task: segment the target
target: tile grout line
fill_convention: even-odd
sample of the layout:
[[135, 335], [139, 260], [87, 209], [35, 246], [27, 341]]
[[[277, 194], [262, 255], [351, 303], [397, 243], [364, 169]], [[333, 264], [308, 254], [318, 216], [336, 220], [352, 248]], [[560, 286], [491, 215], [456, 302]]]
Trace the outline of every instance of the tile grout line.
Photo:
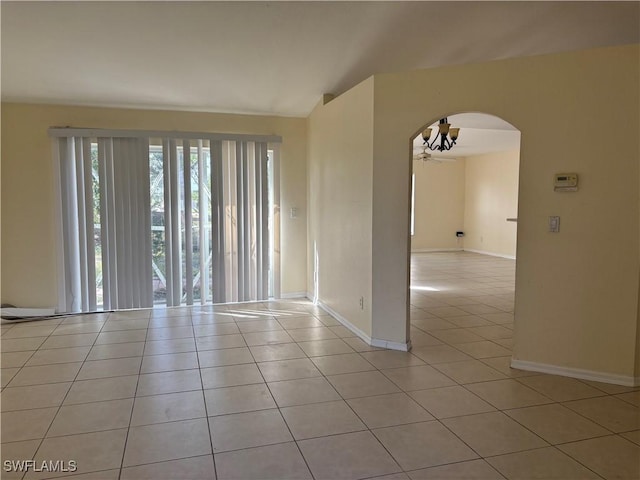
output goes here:
[[190, 319], [193, 335], [194, 333], [194, 344], [195, 350], [196, 360], [198, 364], [198, 370], [200, 381], [201, 386], [202, 396], [204, 407], [205, 418], [207, 425], [207, 430], [209, 434], [209, 444], [211, 452], [211, 458], [213, 466], [213, 470], [214, 478], [218, 478], [217, 471], [217, 467], [215, 459], [215, 455], [213, 443], [213, 433], [211, 428], [211, 424], [209, 419], [206, 395], [205, 396], [204, 382], [202, 376], [202, 368], [200, 363], [200, 359], [199, 352], [197, 348], [197, 343], [195, 333], [195, 326], [193, 323], [193, 317], [194, 316], [190, 315]]
[[[249, 347], [250, 356], [251, 355], [257, 368], [272, 399], [284, 424], [286, 427], [296, 448], [306, 467], [312, 479], [316, 478], [306, 458], [303, 453], [301, 448], [292, 431], [283, 414], [281, 408], [272, 392], [271, 388], [265, 378], [263, 373], [258, 364], [253, 353]], [[278, 322], [277, 317], [273, 317], [278, 324], [283, 328], [279, 321]], [[298, 345], [297, 342], [294, 341], [295, 345]], [[305, 355], [307, 354], [301, 349]]]
[[[144, 356], [140, 357], [140, 363], [136, 380], [136, 387], [135, 387], [133, 400], [129, 417], [129, 421], [127, 427], [120, 465], [118, 475], [118, 480], [120, 480], [122, 476], [122, 472], [124, 468], [124, 460], [126, 455], [129, 437], [129, 435], [131, 428], [131, 423], [136, 404], [137, 392], [140, 383], [140, 379], [142, 367]], [[150, 322], [151, 318], [152, 311], [151, 311], [147, 320], [147, 328], [145, 336], [145, 344], [143, 348], [143, 355], [146, 348], [146, 339], [148, 336], [148, 326]]]

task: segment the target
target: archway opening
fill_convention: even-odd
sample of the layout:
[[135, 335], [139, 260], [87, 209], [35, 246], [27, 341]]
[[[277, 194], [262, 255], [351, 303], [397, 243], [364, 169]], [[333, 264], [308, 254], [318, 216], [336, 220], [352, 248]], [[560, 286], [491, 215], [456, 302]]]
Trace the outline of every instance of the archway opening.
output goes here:
[[[489, 114], [473, 112], [444, 116], [426, 124], [411, 138], [412, 156], [410, 244], [409, 260], [409, 289], [410, 337], [414, 349], [442, 344], [461, 354], [457, 358], [486, 358], [501, 365], [508, 365], [512, 350], [517, 242], [518, 183], [520, 156], [520, 130], [504, 120]], [[452, 130], [445, 141], [438, 135], [444, 118]]]

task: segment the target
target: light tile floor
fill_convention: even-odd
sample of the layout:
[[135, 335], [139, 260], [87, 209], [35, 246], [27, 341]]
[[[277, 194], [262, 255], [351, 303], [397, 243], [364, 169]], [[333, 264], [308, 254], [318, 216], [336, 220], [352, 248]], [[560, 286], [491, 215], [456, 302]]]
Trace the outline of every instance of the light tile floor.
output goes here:
[[[2, 460], [47, 460], [76, 461], [75, 479], [344, 479], [355, 478], [418, 479], [543, 479], [640, 478], [640, 390], [510, 369], [509, 364], [512, 345], [514, 261], [466, 253], [415, 254], [412, 263], [411, 317], [413, 349], [410, 354], [371, 348], [325, 312], [303, 300], [236, 305], [148, 310], [68, 317], [36, 322], [2, 324]], [[4, 471], [1, 478], [61, 478], [72, 474], [29, 471], [26, 475]]]

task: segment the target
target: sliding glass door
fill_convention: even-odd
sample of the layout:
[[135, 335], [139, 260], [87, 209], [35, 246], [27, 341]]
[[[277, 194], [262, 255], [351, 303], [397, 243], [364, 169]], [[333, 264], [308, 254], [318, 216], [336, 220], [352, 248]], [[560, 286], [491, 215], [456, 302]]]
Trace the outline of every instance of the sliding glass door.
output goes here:
[[129, 137], [64, 135], [66, 129], [56, 129], [54, 152], [58, 175], [57, 188], [58, 197], [57, 216], [59, 228], [59, 311], [85, 311], [148, 307], [160, 304], [169, 306], [263, 300], [278, 292], [277, 244], [279, 240], [275, 214], [278, 200], [276, 176], [277, 143], [264, 138], [231, 139], [215, 136], [200, 138], [194, 135]]

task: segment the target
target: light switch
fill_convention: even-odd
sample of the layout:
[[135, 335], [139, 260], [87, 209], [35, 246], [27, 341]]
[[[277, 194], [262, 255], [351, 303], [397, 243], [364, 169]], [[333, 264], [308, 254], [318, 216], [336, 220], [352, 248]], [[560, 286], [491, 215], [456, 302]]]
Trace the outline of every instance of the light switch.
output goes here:
[[297, 207], [291, 207], [290, 210], [290, 218], [295, 219], [293, 218], [297, 218], [298, 214], [298, 210]]
[[560, 222], [560, 217], [558, 216], [550, 216], [549, 219], [549, 232], [553, 233], [557, 233], [559, 232]]

